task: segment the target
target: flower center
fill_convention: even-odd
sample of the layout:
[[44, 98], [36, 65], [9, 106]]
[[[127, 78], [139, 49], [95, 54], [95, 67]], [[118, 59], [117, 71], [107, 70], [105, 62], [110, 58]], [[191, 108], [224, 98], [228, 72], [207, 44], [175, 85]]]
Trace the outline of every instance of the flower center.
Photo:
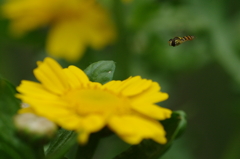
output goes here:
[[69, 92], [65, 97], [69, 103], [73, 106], [73, 109], [75, 109], [79, 115], [86, 115], [90, 113], [109, 114], [107, 115], [114, 114], [125, 114], [129, 112], [130, 108], [130, 106], [128, 100], [124, 98], [117, 95], [111, 93], [105, 90], [99, 90], [84, 89], [80, 90], [77, 90]]

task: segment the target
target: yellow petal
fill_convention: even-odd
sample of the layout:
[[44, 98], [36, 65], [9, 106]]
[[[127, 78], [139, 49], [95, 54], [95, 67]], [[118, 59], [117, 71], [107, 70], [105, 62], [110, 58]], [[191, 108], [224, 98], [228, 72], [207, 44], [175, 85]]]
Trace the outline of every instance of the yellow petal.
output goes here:
[[127, 88], [123, 88], [121, 92], [123, 95], [128, 96], [132, 96], [140, 93], [149, 88], [152, 82], [151, 80], [142, 79], [140, 76], [137, 76], [130, 78], [122, 82], [124, 82], [124, 84], [123, 85]]
[[92, 114], [94, 115], [89, 115], [83, 118], [82, 124], [81, 126], [83, 130], [84, 128], [84, 131], [91, 132], [95, 132], [103, 128], [104, 127], [106, 123], [104, 118], [103, 117], [99, 115], [96, 115]]
[[144, 91], [140, 94], [130, 97], [130, 100], [131, 98], [133, 104], [136, 105], [141, 104], [139, 105], [146, 103], [156, 103], [166, 100], [168, 98], [168, 94], [166, 93], [160, 92], [160, 87], [158, 83], [154, 82], [152, 82], [150, 87], [146, 90]]
[[141, 77], [140, 76], [136, 76], [127, 79], [123, 81], [111, 81], [105, 84], [104, 87], [106, 87], [112, 90], [114, 90], [114, 92], [116, 92], [120, 93], [125, 96], [132, 96], [138, 94], [142, 92], [150, 87], [152, 82], [151, 80], [141, 79]]
[[147, 116], [154, 119], [160, 120], [164, 120], [171, 117], [172, 111], [166, 108], [161, 107], [156, 105], [147, 105], [144, 104], [140, 105], [132, 105], [132, 108], [138, 112]]
[[119, 117], [115, 116], [110, 119], [108, 124], [111, 129], [118, 134], [118, 136], [124, 140], [126, 142], [132, 144], [138, 144], [144, 139], [152, 139], [159, 143], [163, 144], [166, 143], [165, 132], [164, 128], [163, 127], [160, 123], [155, 120], [152, 120], [148, 118], [144, 118], [139, 116], [130, 115], [132, 116], [123, 116]]
[[18, 111], [18, 113], [22, 114], [23, 113], [35, 113], [35, 111], [30, 107], [26, 107], [28, 108], [23, 108]]
[[53, 100], [59, 97], [55, 95], [57, 94], [53, 94], [43, 87], [40, 83], [29, 81], [23, 80], [22, 82], [21, 80], [21, 85], [18, 87], [17, 88], [18, 91], [23, 94], [33, 97], [40, 99], [49, 100], [49, 99]]
[[31, 96], [17, 95], [20, 96], [20, 100], [21, 98], [23, 102], [28, 104], [32, 106], [30, 107], [39, 107], [39, 109], [45, 109], [45, 107], [55, 107], [57, 110], [59, 106], [60, 108], [58, 109], [64, 108], [69, 109], [67, 108], [72, 108], [67, 104], [69, 103], [67, 103], [59, 98], [60, 99], [50, 100], [52, 99], [47, 100], [47, 99], [45, 100], [41, 98], [42, 99], [38, 99], [33, 96]]
[[80, 130], [78, 137], [78, 139], [79, 143], [84, 144], [86, 144], [89, 138], [90, 133], [89, 132], [81, 131]]
[[[72, 114], [68, 109], [61, 107], [57, 107], [57, 110], [56, 107], [46, 106], [42, 105], [42, 108], [38, 106], [39, 107], [32, 107], [36, 113], [37, 114], [40, 116], [46, 117], [47, 118], [52, 121], [56, 122], [57, 120], [56, 115], [59, 118], [66, 116], [68, 116]], [[50, 113], [45, 113], [47, 112], [52, 112]]]
[[97, 115], [90, 115], [85, 117], [84, 117], [80, 126], [78, 132], [79, 133], [78, 140], [81, 144], [85, 144], [88, 140], [89, 136], [90, 133], [98, 131], [104, 127], [105, 125], [105, 121], [101, 116]]
[[72, 114], [70, 114], [66, 116], [62, 116], [57, 119], [56, 118], [56, 122], [60, 125], [62, 125], [62, 127], [68, 130], [77, 130], [81, 125], [82, 121], [82, 117], [81, 117], [75, 113], [73, 112], [68, 112]]
[[66, 68], [63, 70], [66, 76], [67, 76], [68, 82], [71, 88], [78, 88], [80, 86], [85, 87], [89, 82], [89, 80], [86, 74], [80, 69], [75, 66], [72, 65], [67, 68]]
[[70, 88], [74, 89], [75, 88], [81, 86], [81, 84], [77, 78], [76, 78], [75, 74], [74, 74], [67, 68], [63, 69], [63, 70], [68, 80]]
[[34, 74], [39, 81], [44, 85], [46, 89], [57, 94], [62, 94], [65, 90], [69, 88], [69, 87], [66, 76], [65, 75], [63, 71], [61, 66], [54, 60], [50, 58], [45, 58], [45, 60], [39, 66], [39, 67], [34, 70]]
[[34, 0], [36, 1], [28, 0], [23, 0], [19, 1], [11, 1], [5, 4], [2, 8], [3, 16], [8, 18], [12, 20], [11, 23], [11, 30], [14, 36], [20, 36], [26, 32], [34, 29], [40, 27], [47, 25], [52, 18], [52, 11], [53, 9], [51, 7], [53, 3], [46, 3], [45, 1], [41, 0]]
[[47, 41], [47, 52], [53, 56], [58, 57], [66, 58], [68, 60], [73, 62], [77, 60], [82, 56], [85, 49], [86, 41], [83, 39], [85, 39], [84, 30], [81, 30], [80, 25], [79, 27], [79, 22], [72, 20], [64, 20], [66, 21], [59, 22], [50, 30]]
[[75, 66], [69, 66], [68, 68], [69, 70], [81, 84], [86, 85], [86, 83], [89, 83], [89, 78], [87, 76], [84, 72], [85, 71], [83, 71]]
[[104, 88], [106, 88], [116, 93], [119, 93], [119, 91], [121, 87], [122, 81], [116, 81], [114, 80], [109, 82], [105, 84], [104, 83]]
[[110, 19], [109, 16], [105, 10], [104, 10], [97, 5], [93, 7], [86, 16], [86, 18], [91, 19], [95, 19], [91, 21], [87, 20], [85, 21], [90, 23], [87, 25], [89, 26], [88, 31], [88, 35], [87, 37], [89, 40], [90, 45], [96, 49], [100, 49], [107, 44], [113, 42], [116, 37], [116, 32], [113, 25], [109, 19]]

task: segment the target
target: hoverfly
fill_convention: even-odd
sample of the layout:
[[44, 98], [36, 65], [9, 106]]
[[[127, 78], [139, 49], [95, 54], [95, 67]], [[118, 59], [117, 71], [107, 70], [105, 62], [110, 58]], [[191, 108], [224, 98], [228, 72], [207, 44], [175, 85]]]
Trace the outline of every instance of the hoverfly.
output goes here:
[[194, 39], [194, 36], [185, 36], [181, 37], [175, 37], [172, 39], [171, 39], [168, 41], [169, 45], [174, 47], [177, 46], [186, 41], [189, 41]]

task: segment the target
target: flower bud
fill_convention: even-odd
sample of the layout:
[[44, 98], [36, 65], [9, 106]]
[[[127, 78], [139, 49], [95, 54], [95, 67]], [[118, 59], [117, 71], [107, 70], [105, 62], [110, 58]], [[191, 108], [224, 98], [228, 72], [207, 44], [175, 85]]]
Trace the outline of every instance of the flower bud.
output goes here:
[[[25, 113], [23, 114], [19, 114], [14, 117], [14, 123], [17, 129], [21, 136], [25, 136], [32, 141], [34, 140], [43, 139], [47, 139], [47, 140], [53, 137], [55, 134], [57, 130], [57, 125], [54, 123], [43, 117], [40, 117], [34, 114], [30, 113]], [[29, 137], [30, 135], [30, 139]]]

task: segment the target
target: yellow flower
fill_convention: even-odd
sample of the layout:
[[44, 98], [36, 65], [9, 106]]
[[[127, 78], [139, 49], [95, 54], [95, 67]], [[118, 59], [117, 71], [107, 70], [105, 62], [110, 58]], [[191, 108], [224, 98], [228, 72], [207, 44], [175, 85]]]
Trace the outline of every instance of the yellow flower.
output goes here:
[[32, 112], [40, 116], [46, 117], [50, 120], [55, 122], [62, 127], [68, 130], [74, 130], [80, 133], [78, 138], [80, 143], [86, 143], [90, 134], [98, 131], [106, 126], [114, 132], [127, 143], [134, 144], [138, 144], [143, 139], [152, 139], [157, 142], [162, 144], [166, 143], [165, 132], [163, 126], [156, 120], [163, 120], [171, 116], [171, 110], [157, 106], [155, 103], [162, 101], [168, 98], [168, 94], [161, 92], [159, 84], [150, 80], [143, 79], [139, 76], [129, 78], [123, 81], [111, 81], [103, 85], [96, 82], [91, 82], [83, 71], [73, 65], [63, 69], [57, 62], [50, 58], [46, 58], [43, 62], [38, 62], [38, 67], [33, 72], [40, 83], [23, 80], [17, 90], [21, 93], [16, 95], [25, 103], [29, 103], [30, 107], [21, 109], [21, 112]]
[[7, 18], [11, 19], [10, 28], [12, 32], [16, 36], [20, 36], [24, 34], [29, 31], [42, 27], [50, 26], [49, 29], [49, 33], [47, 39], [46, 49], [49, 54], [53, 56], [58, 57], [64, 58], [70, 61], [75, 61], [79, 59], [83, 54], [87, 46], [89, 45], [98, 50], [114, 40], [115, 36], [115, 31], [113, 25], [110, 20], [109, 16], [105, 10], [93, 0], [10, 0], [2, 7], [3, 15]]

